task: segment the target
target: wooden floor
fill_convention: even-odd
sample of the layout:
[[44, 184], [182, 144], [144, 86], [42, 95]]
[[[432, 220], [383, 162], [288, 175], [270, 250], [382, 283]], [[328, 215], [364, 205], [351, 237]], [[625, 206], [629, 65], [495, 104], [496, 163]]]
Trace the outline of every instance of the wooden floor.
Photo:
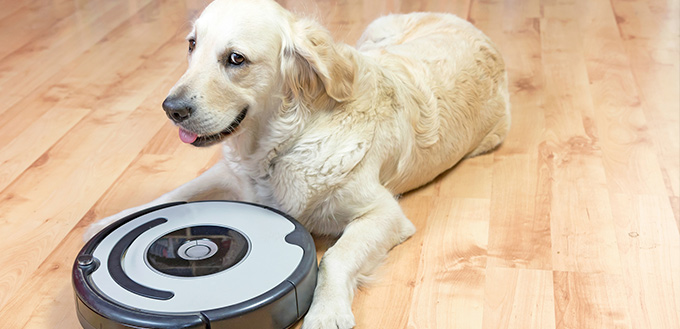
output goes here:
[[[358, 291], [353, 306], [358, 328], [573, 328], [577, 329], [640, 328], [651, 329], [680, 328], [680, 62], [680, 8], [678, 0], [619, 0], [605, 1], [545, 0], [479, 0], [455, 2], [444, 0], [289, 0], [282, 4], [299, 13], [316, 17], [326, 24], [338, 40], [353, 44], [367, 24], [378, 16], [392, 12], [447, 11], [468, 19], [494, 39], [504, 54], [509, 72], [513, 118], [512, 133], [498, 151], [463, 162], [434, 183], [402, 197], [401, 204], [418, 229], [418, 234], [392, 251], [373, 283]], [[198, 149], [182, 144], [159, 106], [167, 92], [186, 67], [184, 35], [207, 1], [133, 0], [0, 0], [0, 251], [0, 328], [77, 328], [69, 269], [82, 244], [81, 235], [91, 221], [152, 199], [200, 173], [218, 158], [218, 148]], [[318, 240], [321, 254], [325, 244]]]

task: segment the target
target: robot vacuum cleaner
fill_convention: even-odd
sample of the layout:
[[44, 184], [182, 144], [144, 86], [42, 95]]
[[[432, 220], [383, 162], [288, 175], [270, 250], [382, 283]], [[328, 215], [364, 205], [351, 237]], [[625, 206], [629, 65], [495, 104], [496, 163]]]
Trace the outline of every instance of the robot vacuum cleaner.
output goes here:
[[203, 201], [164, 204], [135, 213], [116, 222], [99, 233], [88, 242], [79, 253], [73, 267], [72, 276], [76, 299], [77, 315], [82, 326], [87, 329], [98, 328], [234, 328], [281, 329], [288, 328], [301, 318], [309, 308], [316, 283], [317, 269], [315, 246], [310, 234], [295, 220], [283, 213], [264, 206], [234, 201]]

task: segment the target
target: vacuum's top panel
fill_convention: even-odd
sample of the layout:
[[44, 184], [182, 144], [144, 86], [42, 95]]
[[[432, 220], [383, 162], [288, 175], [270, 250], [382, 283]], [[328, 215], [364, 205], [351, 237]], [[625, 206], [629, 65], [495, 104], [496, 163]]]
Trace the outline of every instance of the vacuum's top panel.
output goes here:
[[295, 225], [278, 213], [251, 204], [224, 202], [200, 202], [181, 204], [147, 213], [131, 220], [102, 237], [92, 254], [100, 262], [100, 266], [91, 274], [91, 282], [103, 295], [125, 306], [147, 311], [165, 313], [186, 313], [221, 308], [240, 303], [267, 292], [286, 280], [297, 268], [303, 257], [303, 250], [299, 246], [286, 242], [286, 236], [295, 230]]

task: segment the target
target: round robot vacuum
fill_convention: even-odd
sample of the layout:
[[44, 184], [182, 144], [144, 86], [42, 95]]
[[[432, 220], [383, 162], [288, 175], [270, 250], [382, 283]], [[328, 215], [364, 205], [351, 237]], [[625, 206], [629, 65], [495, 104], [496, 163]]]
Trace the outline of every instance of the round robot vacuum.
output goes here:
[[76, 299], [77, 315], [82, 326], [87, 329], [96, 328], [232, 328], [283, 329], [289, 327], [302, 318], [309, 308], [316, 283], [317, 269], [315, 246], [310, 234], [296, 221], [282, 212], [260, 205], [230, 201], [201, 201], [164, 204], [127, 216], [106, 228], [91, 239], [79, 253], [73, 267], [72, 276]]

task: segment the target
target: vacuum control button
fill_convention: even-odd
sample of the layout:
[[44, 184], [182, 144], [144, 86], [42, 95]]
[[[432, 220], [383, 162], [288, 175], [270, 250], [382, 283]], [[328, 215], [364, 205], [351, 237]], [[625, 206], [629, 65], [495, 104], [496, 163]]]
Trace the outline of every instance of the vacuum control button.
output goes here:
[[194, 259], [200, 258], [204, 257], [209, 254], [211, 250], [209, 247], [201, 245], [196, 245], [194, 246], [190, 246], [185, 252], [186, 255]]
[[180, 257], [186, 260], [199, 260], [206, 259], [212, 256], [217, 252], [218, 247], [213, 241], [203, 238], [205, 239], [193, 240], [189, 240], [185, 242], [179, 247], [178, 252]]

